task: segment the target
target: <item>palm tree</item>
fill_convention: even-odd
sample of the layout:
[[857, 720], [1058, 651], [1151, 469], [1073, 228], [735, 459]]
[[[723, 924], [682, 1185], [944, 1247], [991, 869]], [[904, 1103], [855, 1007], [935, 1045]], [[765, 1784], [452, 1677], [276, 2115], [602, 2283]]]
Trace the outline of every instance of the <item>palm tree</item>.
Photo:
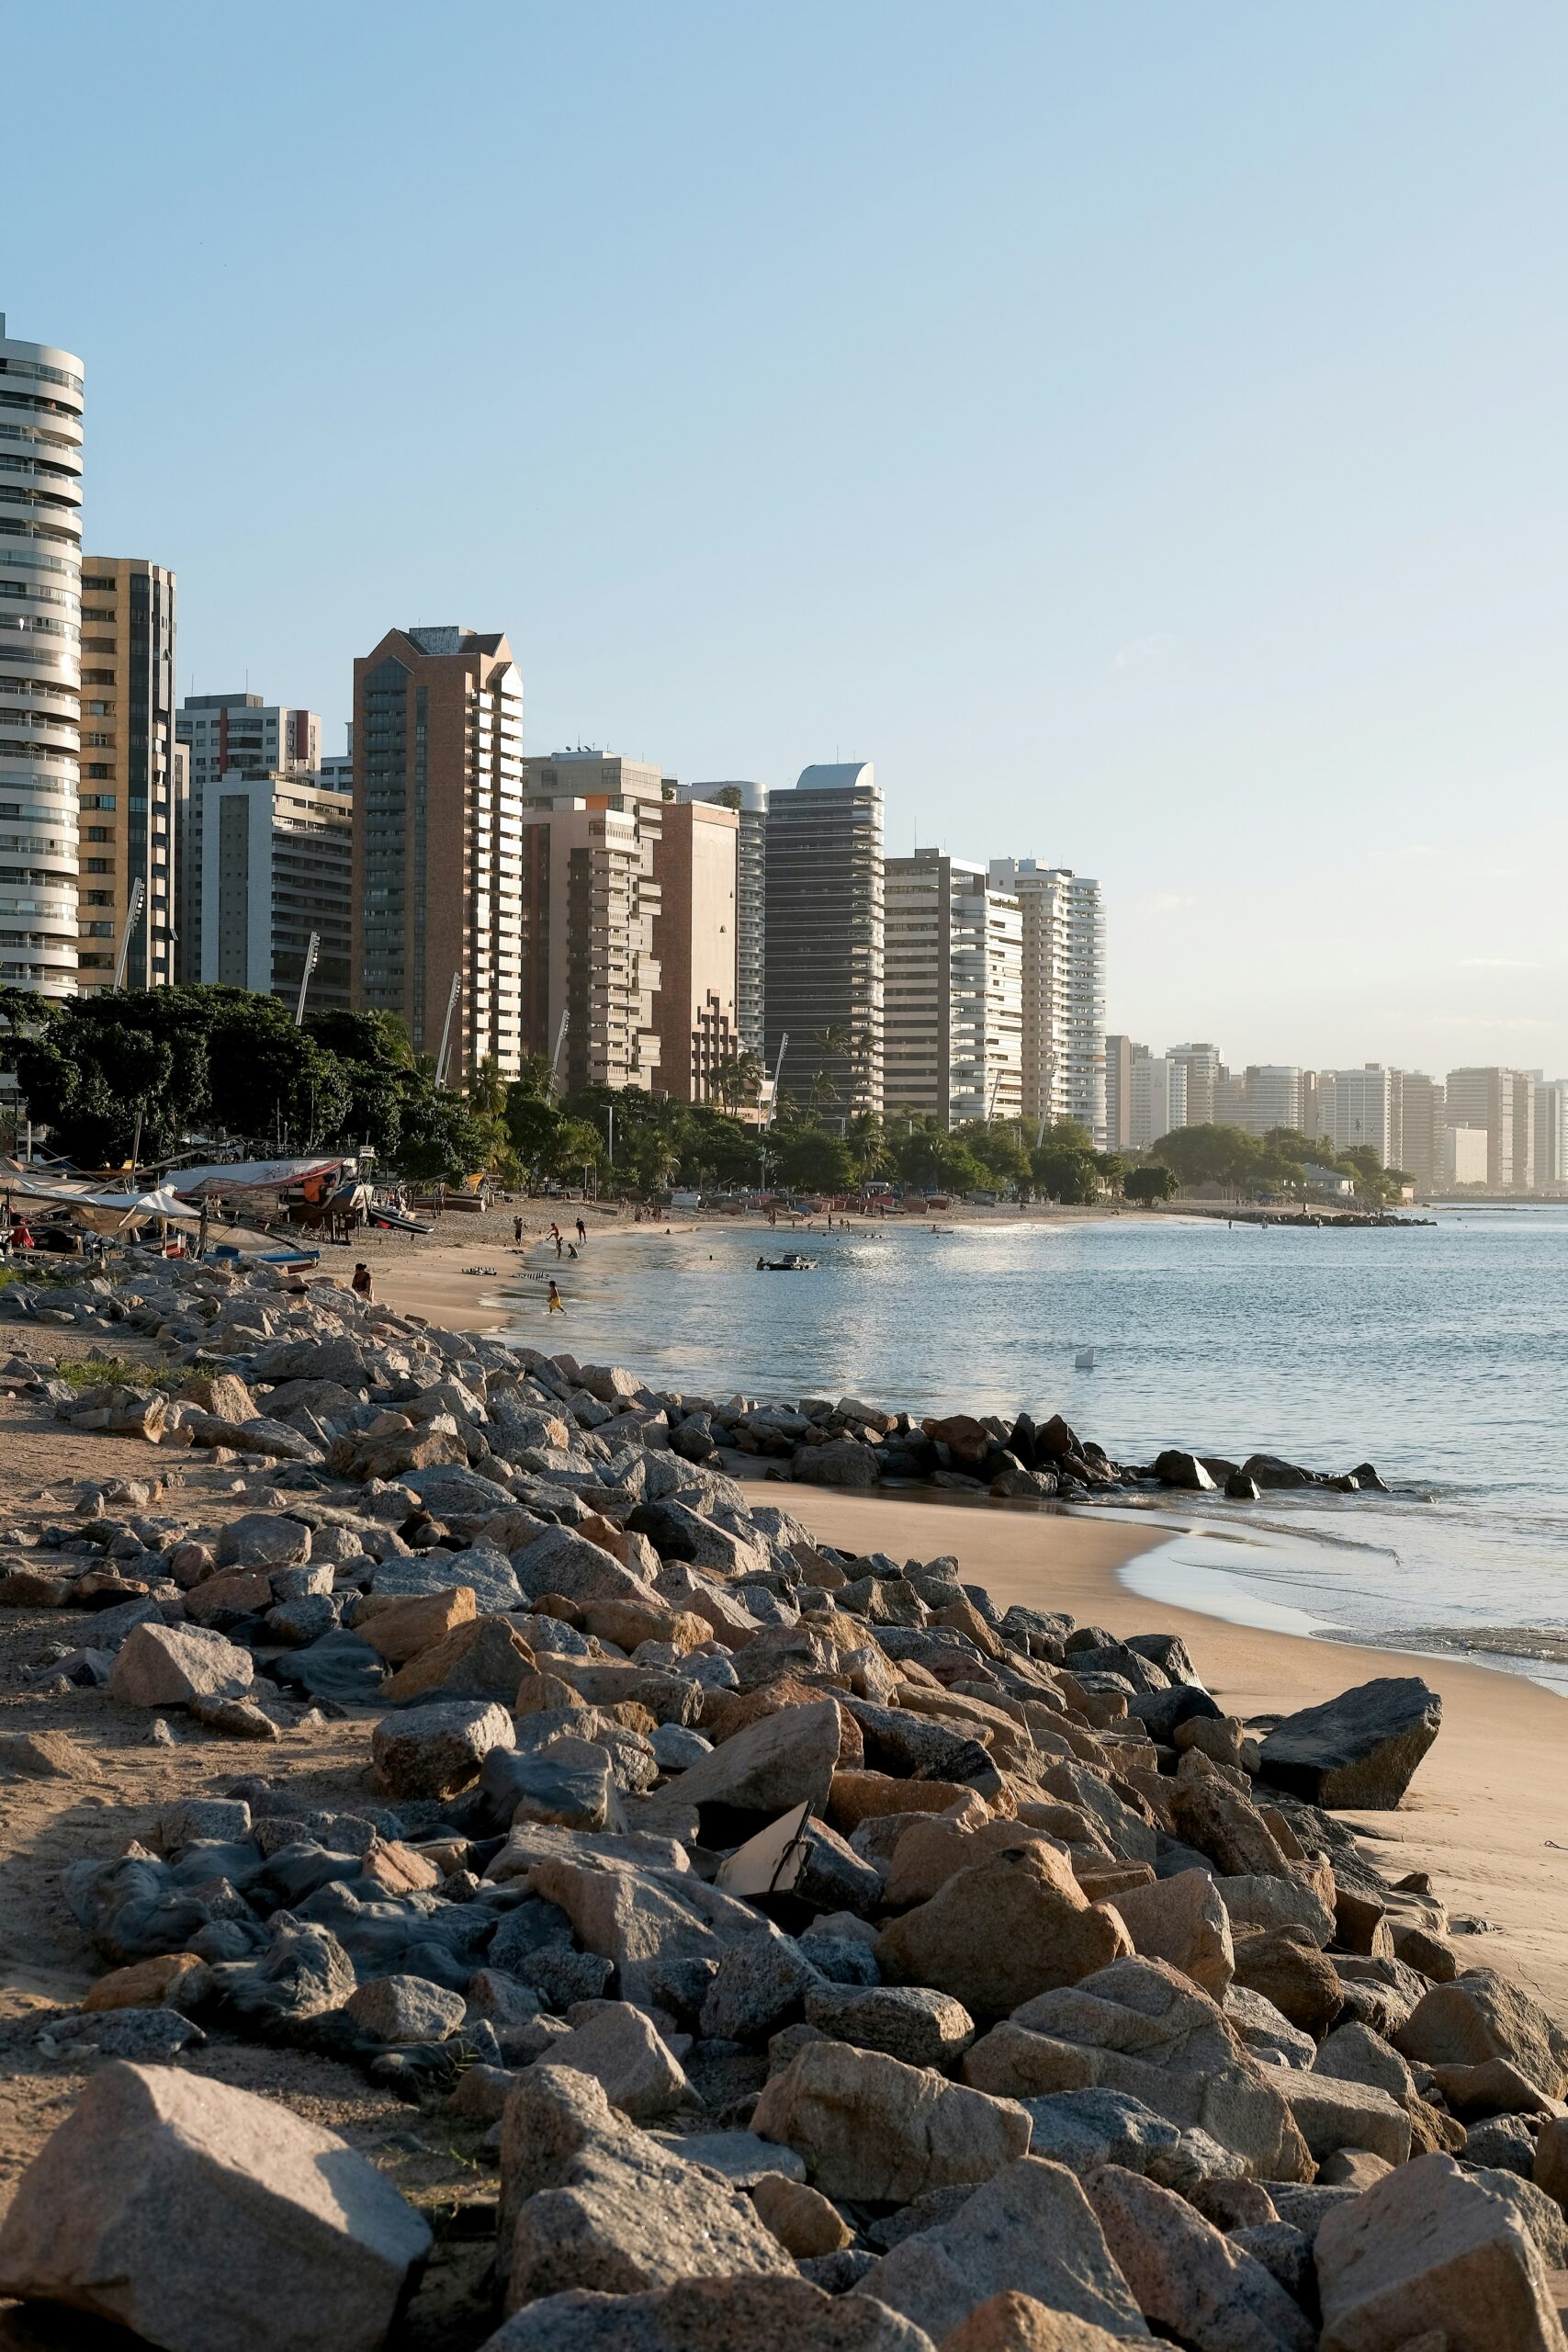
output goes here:
[[818, 1062], [811, 1084], [810, 1098], [814, 1109], [822, 1110], [839, 1100], [839, 1088], [828, 1066], [830, 1061], [847, 1057], [852, 1050], [852, 1036], [848, 1027], [834, 1023], [814, 1034], [814, 1042], [818, 1051]]

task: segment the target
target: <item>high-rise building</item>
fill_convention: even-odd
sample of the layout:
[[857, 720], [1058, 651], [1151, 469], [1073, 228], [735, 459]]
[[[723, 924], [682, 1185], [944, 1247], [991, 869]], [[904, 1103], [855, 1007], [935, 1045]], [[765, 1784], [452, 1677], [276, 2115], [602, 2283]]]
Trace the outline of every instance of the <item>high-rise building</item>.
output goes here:
[[1489, 1139], [1485, 1128], [1445, 1125], [1443, 1133], [1442, 1182], [1447, 1186], [1486, 1185], [1490, 1153]]
[[1106, 1117], [1107, 1149], [1114, 1150], [1130, 1148], [1132, 1144], [1131, 1064], [1134, 1048], [1132, 1039], [1123, 1034], [1108, 1034], [1105, 1038]]
[[662, 1061], [658, 1007], [661, 978], [655, 943], [661, 906], [660, 859], [667, 793], [676, 789], [658, 765], [597, 751], [576, 750], [527, 759], [523, 832], [522, 1019], [525, 1054], [560, 1055], [557, 1073], [569, 1092], [592, 1086], [655, 1088]]
[[505, 1077], [517, 1074], [522, 1057], [522, 954], [523, 684], [505, 637], [451, 626], [393, 629], [355, 663], [353, 1002], [357, 1009], [385, 1011], [401, 1019], [416, 1054], [440, 1055], [446, 1039], [446, 1076], [456, 1083], [482, 1059], [493, 1058]]
[[740, 1050], [761, 1056], [764, 1043], [766, 820], [770, 795], [768, 786], [752, 781], [728, 780], [680, 786], [678, 799], [708, 801], [735, 809], [739, 819], [737, 851], [736, 1020]]
[[[266, 704], [261, 695], [243, 691], [186, 695], [175, 715], [175, 741], [186, 749], [188, 777], [184, 820], [175, 826], [177, 932], [175, 974], [182, 981], [199, 981], [204, 967], [203, 899], [205, 785], [234, 775], [260, 777], [315, 772], [321, 758], [321, 720], [317, 713], [302, 708]], [[341, 788], [351, 789], [352, 776]]]
[[1337, 1154], [1359, 1148], [1371, 1148], [1380, 1166], [1394, 1165], [1392, 1151], [1394, 1124], [1395, 1074], [1378, 1063], [1319, 1073], [1319, 1131]]
[[986, 868], [952, 858], [937, 849], [917, 850], [911, 855], [885, 861], [884, 1102], [889, 1111], [912, 1108], [951, 1127], [975, 1118], [1020, 1116], [1022, 1094], [1022, 916], [1018, 899], [992, 886]]
[[1213, 1124], [1235, 1125], [1259, 1138], [1276, 1129], [1300, 1129], [1302, 1115], [1302, 1071], [1296, 1066], [1250, 1065], [1240, 1076], [1221, 1069], [1213, 1085]]
[[1181, 1063], [1186, 1075], [1186, 1124], [1190, 1126], [1215, 1124], [1222, 1074], [1222, 1057], [1217, 1046], [1204, 1040], [1169, 1046], [1167, 1058]]
[[1451, 1126], [1484, 1130], [1488, 1137], [1487, 1186], [1493, 1192], [1529, 1191], [1534, 1182], [1534, 1079], [1527, 1072], [1496, 1065], [1450, 1070], [1446, 1082], [1446, 1123]]
[[988, 871], [992, 886], [1019, 899], [1022, 916], [1023, 962], [1023, 1117], [1036, 1125], [1071, 1119], [1084, 1125], [1100, 1148], [1106, 1142], [1106, 1091], [1104, 1031], [1105, 928], [1100, 883], [1067, 869], [1043, 866], [1033, 858], [992, 858]]
[[1409, 1175], [1419, 1195], [1428, 1194], [1444, 1181], [1444, 1129], [1447, 1116], [1445, 1087], [1426, 1074], [1414, 1071], [1394, 1071], [1391, 1123], [1390, 1164]]
[[201, 980], [247, 989], [297, 1002], [312, 933], [319, 944], [307, 1001], [312, 1011], [348, 1007], [351, 997], [353, 803], [351, 793], [323, 786], [307, 770], [261, 775], [238, 769], [203, 784], [201, 894], [203, 905]]
[[665, 806], [654, 865], [660, 896], [652, 943], [660, 978], [656, 1010], [660, 1040], [659, 1090], [686, 1102], [715, 1100], [721, 1069], [737, 1053], [737, 917], [739, 811], [701, 800]]
[[67, 351], [8, 337], [0, 315], [0, 985], [62, 998], [76, 992], [78, 944], [78, 767], [83, 692], [105, 705], [117, 682], [103, 657], [89, 655], [85, 677], [80, 604], [84, 372], [82, 360]]
[[138, 989], [170, 984], [175, 976], [176, 921], [175, 729], [175, 580], [174, 572], [149, 561], [87, 555], [82, 560], [84, 654], [96, 671], [95, 684], [85, 693], [80, 771], [79, 985], [84, 993], [113, 987], [136, 886], [141, 885], [136, 919], [127, 942], [123, 986]]
[[847, 1113], [882, 1110], [884, 1100], [884, 910], [883, 799], [871, 762], [807, 765], [795, 786], [772, 792], [766, 821], [764, 1040], [766, 1067], [774, 1072], [784, 1038], [790, 1040], [780, 1091]]
[[1542, 1080], [1535, 1086], [1535, 1188], [1538, 1192], [1560, 1194], [1568, 1190], [1568, 1080]]
[[1129, 1071], [1129, 1146], [1145, 1151], [1157, 1145], [1166, 1135], [1187, 1125], [1187, 1065], [1171, 1057], [1151, 1056], [1147, 1048], [1134, 1045], [1131, 1049]]

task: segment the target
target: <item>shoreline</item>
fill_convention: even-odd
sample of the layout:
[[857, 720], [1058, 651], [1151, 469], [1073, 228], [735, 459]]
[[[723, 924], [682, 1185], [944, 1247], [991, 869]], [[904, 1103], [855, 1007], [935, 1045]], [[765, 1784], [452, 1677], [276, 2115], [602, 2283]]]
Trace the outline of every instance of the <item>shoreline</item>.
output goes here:
[[[1568, 1760], [1568, 1717], [1556, 1695], [1520, 1677], [1469, 1661], [1421, 1657], [1419, 1673], [1444, 1700], [1443, 1728], [1398, 1812], [1342, 1814], [1389, 1875], [1427, 1870], [1454, 1917], [1482, 1917], [1497, 1931], [1460, 1938], [1465, 1966], [1496, 1966], [1520, 1980], [1554, 2013], [1568, 2011], [1568, 1831], [1564, 1831], [1559, 1778]], [[1245, 1719], [1290, 1712], [1328, 1699], [1353, 1683], [1416, 1670], [1413, 1654], [1253, 1626], [1138, 1596], [1122, 1572], [1176, 1538], [1094, 1514], [983, 1512], [935, 1499], [907, 1502], [892, 1495], [857, 1496], [789, 1485], [787, 1508], [825, 1542], [901, 1555], [940, 1548], [956, 1553], [965, 1579], [985, 1584], [996, 1601], [1065, 1610], [1119, 1636], [1153, 1626], [1183, 1634], [1215, 1701]]]

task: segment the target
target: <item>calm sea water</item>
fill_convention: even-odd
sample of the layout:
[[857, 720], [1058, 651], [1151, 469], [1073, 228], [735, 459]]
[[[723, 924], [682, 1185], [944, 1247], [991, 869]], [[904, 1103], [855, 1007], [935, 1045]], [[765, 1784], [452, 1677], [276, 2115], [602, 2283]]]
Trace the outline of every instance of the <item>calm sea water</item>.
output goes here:
[[[518, 1338], [630, 1365], [657, 1385], [777, 1397], [850, 1394], [911, 1412], [1058, 1410], [1117, 1458], [1145, 1461], [1168, 1443], [1235, 1457], [1270, 1450], [1331, 1471], [1371, 1458], [1397, 1490], [1393, 1496], [1304, 1500], [1276, 1494], [1251, 1507], [1174, 1498], [1152, 1506], [1182, 1539], [1131, 1572], [1137, 1589], [1221, 1613], [1428, 1649], [1461, 1648], [1568, 1690], [1568, 1205], [1438, 1213], [1434, 1226], [1368, 1230], [1274, 1230], [1180, 1219], [923, 1229], [858, 1227], [803, 1242], [821, 1262], [810, 1275], [759, 1274], [756, 1231], [634, 1232], [603, 1239], [559, 1272], [569, 1313], [546, 1333], [541, 1283], [507, 1283]], [[1075, 1355], [1092, 1346], [1094, 1369], [1075, 1369]]]

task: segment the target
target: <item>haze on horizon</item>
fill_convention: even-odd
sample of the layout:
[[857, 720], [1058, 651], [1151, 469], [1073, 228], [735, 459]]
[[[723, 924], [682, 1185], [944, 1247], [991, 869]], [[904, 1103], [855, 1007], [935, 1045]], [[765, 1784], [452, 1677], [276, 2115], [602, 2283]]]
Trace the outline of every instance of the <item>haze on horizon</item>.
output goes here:
[[1568, 16], [1534, 0], [1268, 11], [1215, 0], [1169, 6], [801, 0], [785, 11], [682, 0], [569, 10], [523, 0], [479, 26], [395, 1], [251, 13], [66, 0], [6, 22], [8, 66], [61, 99], [16, 119], [0, 293], [11, 334], [73, 348], [87, 363], [86, 549], [152, 558], [179, 572], [180, 692], [251, 686], [322, 710], [338, 750], [354, 660], [394, 623], [457, 620], [507, 630], [525, 677], [530, 748], [585, 741], [658, 759], [681, 777], [788, 782], [810, 760], [871, 757], [887, 797], [888, 847], [1038, 854], [1101, 877], [1110, 916], [1109, 1024], [1151, 1043], [1213, 1037], [1231, 1061], [1514, 1063], [1568, 1073], [1565, 756], [1564, 89]]

